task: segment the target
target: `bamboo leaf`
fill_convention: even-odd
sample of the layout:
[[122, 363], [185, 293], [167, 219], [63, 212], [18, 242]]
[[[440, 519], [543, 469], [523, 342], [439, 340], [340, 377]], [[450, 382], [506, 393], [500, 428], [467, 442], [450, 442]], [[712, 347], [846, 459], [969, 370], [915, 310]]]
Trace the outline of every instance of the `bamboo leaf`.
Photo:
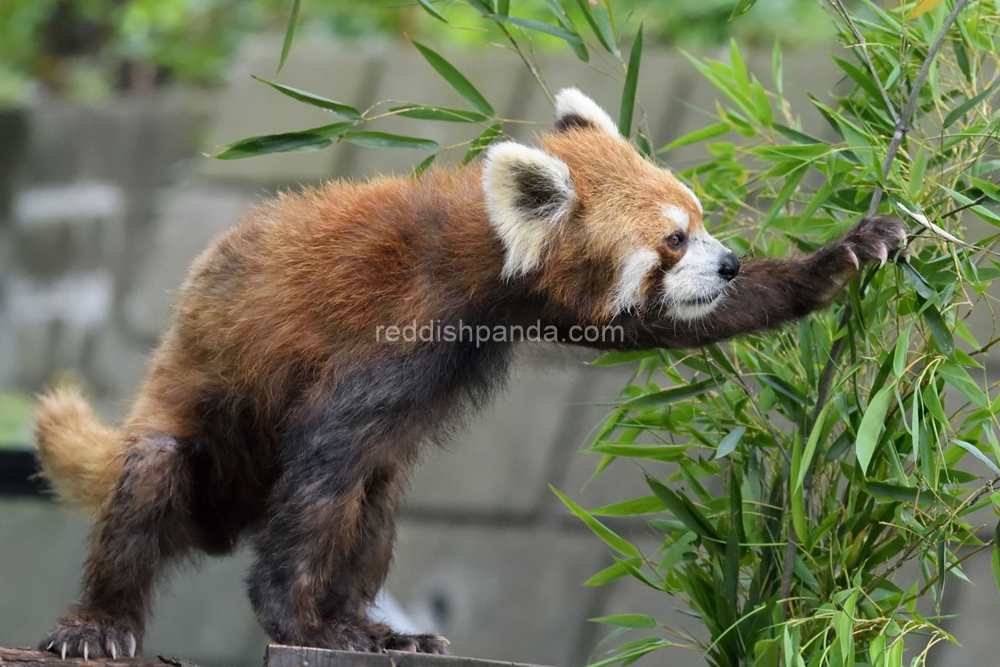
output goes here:
[[735, 450], [746, 430], [744, 426], [738, 426], [731, 431], [720, 441], [715, 454], [714, 459], [723, 459]]
[[597, 15], [587, 0], [576, 0], [576, 4], [590, 26], [595, 35], [606, 50], [616, 56], [620, 55], [613, 32], [603, 7], [597, 6]]
[[550, 485], [550, 488], [571, 511], [579, 518], [599, 537], [612, 548], [625, 555], [635, 558], [641, 558], [640, 554], [635, 547], [612, 531], [567, 497], [557, 490], [554, 486]]
[[429, 0], [418, 0], [418, 2], [423, 9], [429, 14], [433, 17], [442, 22], [448, 25], [447, 19], [434, 8]]
[[588, 619], [589, 621], [629, 628], [650, 629], [656, 627], [657, 623], [652, 617], [640, 614], [620, 614], [611, 616], [597, 617]]
[[711, 379], [676, 388], [656, 392], [632, 399], [624, 403], [622, 407], [629, 409], [636, 409], [661, 407], [675, 402], [702, 395], [716, 388], [724, 380], [712, 378]]
[[658, 153], [668, 152], [680, 147], [723, 135], [729, 132], [731, 128], [727, 123], [717, 123], [695, 131], [681, 137], [665, 145], [656, 151]]
[[442, 107], [436, 107], [413, 104], [404, 106], [393, 107], [388, 110], [404, 117], [426, 120], [433, 120], [451, 122], [471, 123], [484, 121], [489, 118], [479, 112]]
[[685, 497], [673, 491], [647, 474], [646, 479], [648, 485], [671, 513], [689, 529], [704, 539], [709, 547], [718, 550], [720, 541], [716, 531], [696, 507]]
[[434, 51], [412, 39], [411, 42], [432, 67], [476, 110], [489, 117], [495, 117], [495, 111], [489, 103], [469, 81], [469, 80], [444, 58]]
[[310, 151], [324, 148], [330, 145], [333, 139], [346, 133], [355, 124], [350, 122], [342, 122], [303, 131], [252, 137], [226, 145], [222, 151], [212, 157], [219, 159], [239, 159], [267, 154]]
[[945, 118], [943, 124], [942, 129], [946, 129], [959, 119], [965, 115], [969, 110], [982, 101], [993, 92], [1000, 80], [1000, 78], [991, 84], [985, 89], [973, 97], [968, 99], [951, 111]]
[[747, 12], [756, 4], [757, 0], [739, 0], [733, 10], [729, 18], [730, 21], [741, 16]]
[[344, 134], [343, 139], [355, 144], [368, 147], [386, 147], [409, 148], [428, 151], [440, 151], [440, 146], [436, 141], [375, 131], [352, 131]]
[[362, 115], [356, 108], [301, 90], [266, 80], [253, 75], [254, 79], [271, 87], [292, 99], [329, 111], [347, 120], [355, 121], [361, 119]]
[[884, 419], [891, 401], [895, 394], [895, 381], [879, 390], [869, 403], [858, 429], [856, 444], [856, 453], [862, 472], [866, 473], [878, 442], [880, 434], [884, 425]]
[[644, 497], [613, 504], [590, 510], [590, 515], [605, 516], [636, 516], [647, 514], [662, 512], [665, 508], [661, 500], [654, 495]]
[[637, 89], [637, 83], [639, 74], [643, 44], [643, 27], [641, 23], [631, 50], [622, 94], [618, 126], [619, 132], [623, 137], [631, 137], [632, 121]]
[[[544, 22], [528, 19], [506, 16], [494, 16], [495, 20], [550, 35], [561, 39], [565, 41], [576, 50], [576, 48], [583, 48], [583, 52], [587, 54], [582, 38], [576, 33], [564, 27], [555, 26]], [[585, 61], [589, 59], [589, 57], [582, 59]]]
[[426, 158], [416, 166], [411, 174], [411, 178], [417, 179], [433, 164], [439, 154], [435, 153]]
[[480, 135], [472, 141], [469, 148], [461, 162], [462, 165], [467, 164], [486, 148], [498, 137], [502, 135], [502, 124], [498, 123], [489, 127]]
[[301, 4], [301, 0], [294, 0], [292, 10], [286, 30], [278, 66], [277, 71], [279, 74], [289, 54], [294, 38], [296, 28], [299, 18]]
[[956, 439], [952, 442], [971, 454], [986, 465], [995, 475], [1000, 475], [1000, 468], [975, 445], [959, 439]]

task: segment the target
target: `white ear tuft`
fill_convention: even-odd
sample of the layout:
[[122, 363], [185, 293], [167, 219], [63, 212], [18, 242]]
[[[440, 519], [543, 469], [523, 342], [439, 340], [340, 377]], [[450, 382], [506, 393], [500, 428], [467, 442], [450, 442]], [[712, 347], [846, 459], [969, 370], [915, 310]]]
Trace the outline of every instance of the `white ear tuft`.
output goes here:
[[490, 222], [503, 242], [506, 253], [502, 277], [511, 278], [526, 274], [539, 265], [545, 248], [557, 224], [569, 214], [576, 199], [576, 195], [567, 164], [543, 151], [509, 141], [492, 145], [487, 151], [483, 169], [483, 186]]
[[555, 99], [556, 111], [556, 129], [560, 131], [573, 127], [591, 125], [613, 136], [620, 136], [617, 125], [611, 118], [599, 105], [576, 88], [565, 88], [558, 92]]

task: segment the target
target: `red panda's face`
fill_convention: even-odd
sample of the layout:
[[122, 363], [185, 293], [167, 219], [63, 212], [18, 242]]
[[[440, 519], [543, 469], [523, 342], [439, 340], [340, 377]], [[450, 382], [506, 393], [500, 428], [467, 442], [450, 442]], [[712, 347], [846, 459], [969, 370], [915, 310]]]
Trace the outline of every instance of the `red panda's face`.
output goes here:
[[556, 131], [543, 138], [544, 151], [507, 141], [489, 148], [485, 162], [483, 180], [490, 220], [505, 246], [504, 279], [536, 274], [538, 287], [557, 301], [602, 319], [637, 309], [663, 309], [679, 319], [696, 319], [712, 311], [740, 266], [734, 254], [709, 235], [703, 224], [701, 206], [694, 193], [671, 174], [643, 158], [619, 133], [607, 113], [576, 89], [565, 89], [558, 94]]

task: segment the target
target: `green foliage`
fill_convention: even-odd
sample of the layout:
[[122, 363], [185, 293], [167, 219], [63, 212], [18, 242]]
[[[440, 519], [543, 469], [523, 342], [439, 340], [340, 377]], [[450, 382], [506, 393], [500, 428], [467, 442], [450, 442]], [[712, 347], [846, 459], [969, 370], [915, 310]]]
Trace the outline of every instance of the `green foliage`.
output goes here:
[[[637, 22], [619, 26], [608, 9], [590, 7], [587, 0], [554, 0], [487, 3], [450, 0], [314, 0], [129, 0], [3, 0], [0, 4], [0, 104], [21, 101], [39, 86], [78, 101], [99, 101], [114, 89], [147, 86], [170, 79], [205, 84], [217, 83], [241, 40], [250, 33], [293, 26], [314, 37], [396, 39], [416, 38], [423, 42], [478, 48], [507, 40], [509, 34], [532, 37], [531, 49], [547, 50], [569, 48], [586, 61], [588, 53], [574, 24], [585, 24], [604, 49], [614, 51], [622, 37], [632, 40]], [[646, 21], [646, 39], [689, 46], [712, 45], [736, 33], [751, 40], [768, 41], [778, 36], [787, 43], [814, 41], [826, 37], [823, 15], [812, 0], [791, 0], [758, 8], [739, 23], [728, 22], [731, 0], [678, 0], [642, 4], [637, 0], [619, 3], [615, 13], [626, 18], [635, 15]], [[279, 72], [292, 47], [296, 31], [291, 30], [275, 63]]]
[[[704, 144], [708, 157], [681, 173], [702, 199], [707, 217], [740, 253], [779, 256], [812, 249], [835, 238], [868, 213], [898, 214], [911, 228], [908, 250], [891, 266], [867, 269], [828, 309], [781, 330], [695, 351], [669, 350], [607, 354], [596, 364], [637, 363], [633, 380], [588, 451], [600, 457], [595, 476], [617, 458], [668, 465], [668, 475], [643, 474], [650, 493], [589, 511], [554, 489], [566, 506], [606, 544], [615, 562], [585, 582], [595, 587], [626, 577], [686, 603], [709, 630], [707, 643], [649, 616], [631, 613], [593, 619], [615, 628], [608, 640], [638, 633], [591, 665], [628, 664], [668, 646], [695, 646], [718, 667], [797, 667], [926, 664], [926, 646], [954, 639], [941, 627], [943, 590], [969, 557], [992, 546], [994, 572], [1000, 588], [1000, 553], [991, 524], [1000, 510], [998, 417], [1000, 400], [985, 371], [986, 354], [1000, 338], [978, 341], [967, 324], [972, 311], [990, 310], [989, 286], [999, 275], [1000, 186], [993, 183], [999, 114], [990, 106], [997, 81], [1000, 11], [995, 3], [923, 2], [888, 10], [867, 1], [853, 14], [838, 0], [830, 0], [830, 13], [845, 48], [834, 59], [848, 85], [832, 107], [812, 98], [812, 107], [829, 124], [832, 140], [806, 135], [783, 90], [781, 48], [774, 48], [770, 86], [747, 68], [740, 46], [732, 40], [726, 60], [688, 58], [723, 99], [712, 123], [659, 149], [660, 155], [690, 144]], [[623, 13], [612, 2], [545, 3], [551, 13], [544, 25], [510, 20], [508, 2], [467, 0], [484, 24], [501, 31], [548, 91], [525, 40], [537, 33], [564, 40], [584, 62], [596, 53], [614, 62], [624, 84], [619, 125], [648, 153], [648, 129], [631, 120], [643, 43], [637, 38], [626, 60], [622, 53]], [[381, 113], [369, 109], [334, 128], [345, 138], [359, 125], [392, 113], [439, 121], [480, 123], [484, 128], [466, 158], [502, 134], [504, 122], [471, 83], [438, 54], [418, 44], [422, 56], [467, 100], [469, 110], [406, 105]], [[600, 517], [642, 517], [655, 544], [629, 541]], [[962, 221], [981, 219], [986, 238], [968, 240]], [[440, 4], [419, 3], [438, 24], [452, 20]], [[753, 2], [728, 3], [726, 14], [754, 16]], [[629, 14], [649, 31], [648, 15]], [[301, 101], [323, 107], [328, 102], [300, 95]]]
[[0, 448], [9, 447], [13, 448], [23, 447], [32, 440], [30, 425], [31, 401], [27, 395], [20, 393], [8, 393], [0, 392]]

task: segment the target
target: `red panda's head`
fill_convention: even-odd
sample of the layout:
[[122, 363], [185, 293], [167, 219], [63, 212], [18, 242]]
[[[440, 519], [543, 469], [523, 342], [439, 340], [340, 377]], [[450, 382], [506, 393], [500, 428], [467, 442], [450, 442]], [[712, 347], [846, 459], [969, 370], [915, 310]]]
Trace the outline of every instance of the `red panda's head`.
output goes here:
[[506, 253], [502, 276], [507, 280], [529, 275], [537, 287], [555, 301], [603, 320], [633, 309], [663, 309], [679, 319], [693, 319], [709, 313], [716, 306], [727, 284], [736, 276], [740, 265], [736, 256], [708, 234], [703, 224], [701, 205], [694, 193], [674, 176], [641, 156], [620, 134], [608, 114], [578, 90], [570, 88], [557, 94], [555, 131], [542, 138], [543, 151], [513, 142], [496, 143], [485, 155], [483, 185], [491, 224], [501, 239]]

